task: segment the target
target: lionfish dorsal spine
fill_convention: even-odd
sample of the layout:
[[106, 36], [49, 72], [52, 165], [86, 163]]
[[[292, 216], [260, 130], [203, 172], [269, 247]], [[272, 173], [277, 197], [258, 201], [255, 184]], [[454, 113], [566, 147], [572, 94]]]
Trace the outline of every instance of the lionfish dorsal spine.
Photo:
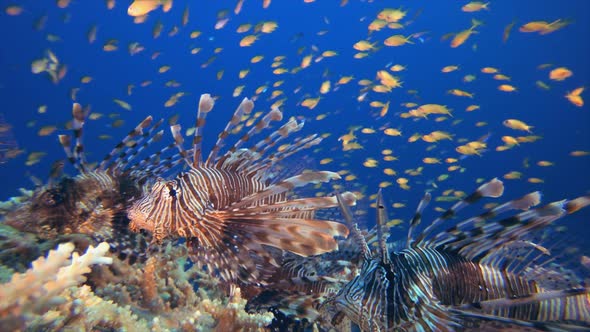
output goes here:
[[193, 154], [192, 166], [197, 167], [201, 163], [202, 155], [201, 147], [202, 145], [202, 139], [203, 129], [205, 125], [206, 121], [206, 117], [209, 112], [213, 109], [215, 102], [210, 94], [201, 94], [199, 102], [197, 116], [192, 144]]
[[298, 152], [309, 148], [320, 143], [323, 139], [321, 137], [317, 137], [316, 133], [303, 138], [299, 138], [295, 139], [291, 145], [285, 149], [274, 154], [269, 156], [264, 163], [260, 164], [253, 165], [247, 169], [247, 172], [252, 173], [258, 172], [261, 168], [262, 169], [269, 167], [294, 154]]
[[68, 160], [75, 168], [79, 170], [79, 166], [77, 165], [76, 160], [72, 152], [71, 145], [71, 138], [69, 135], [65, 135], [61, 134], [63, 135], [58, 135], [58, 137], [60, 144], [63, 148]]
[[84, 153], [84, 147], [82, 141], [83, 131], [83, 127], [85, 122], [86, 112], [83, 108], [80, 103], [73, 103], [72, 111], [73, 119], [72, 124], [72, 128], [75, 140], [75, 145], [73, 151], [73, 158], [75, 162], [75, 166], [82, 172], [86, 172], [86, 167]]
[[[153, 143], [158, 141], [162, 138], [163, 134], [163, 130], [157, 131], [156, 130], [163, 121], [161, 118], [157, 123], [139, 138], [127, 151], [118, 158], [114, 162], [115, 167], [124, 167], [130, 164], [132, 160], [144, 151], [147, 147]], [[126, 156], [127, 158], [124, 160], [122, 159]]]
[[261, 154], [263, 154], [268, 150], [274, 146], [280, 141], [285, 138], [287, 138], [290, 134], [299, 130], [303, 127], [303, 122], [298, 123], [295, 119], [290, 119], [287, 123], [283, 124], [279, 129], [273, 132], [266, 138], [262, 140], [255, 144], [253, 149]]
[[188, 154], [183, 145], [184, 139], [181, 132], [182, 127], [178, 124], [176, 124], [169, 127], [174, 140], [174, 143], [178, 150], [180, 155], [180, 159], [185, 161], [187, 164], [192, 166], [192, 164], [188, 158]]
[[386, 207], [384, 202], [382, 193], [382, 189], [379, 189], [377, 194], [376, 201], [376, 212], [377, 218], [376, 223], [378, 240], [379, 254], [381, 261], [385, 264], [390, 264], [391, 262], [390, 256], [387, 247], [387, 238], [389, 234], [387, 231], [384, 231], [388, 220], [388, 216]]
[[431, 195], [428, 191], [424, 196], [419, 203], [413, 218], [412, 219], [409, 226], [406, 243], [406, 248], [412, 247], [413, 243], [413, 232], [416, 228], [421, 222], [424, 209], [427, 207], [431, 200]]
[[450, 219], [456, 215], [459, 211], [468, 206], [477, 202], [482, 198], [487, 197], [495, 198], [500, 197], [503, 193], [504, 188], [502, 181], [495, 178], [490, 181], [483, 184], [474, 192], [455, 204], [425, 228], [417, 238], [415, 242], [417, 246], [422, 245], [425, 240], [434, 229], [445, 221]]
[[227, 159], [231, 157], [233, 153], [239, 150], [243, 144], [247, 142], [256, 134], [260, 132], [268, 127], [272, 121], [280, 121], [282, 118], [282, 112], [275, 108], [266, 114], [245, 134], [225, 153], [223, 157], [220, 158], [216, 161], [211, 161], [215, 163], [216, 167], [223, 167]]
[[[129, 168], [130, 171], [145, 169], [152, 169], [160, 165], [161, 158], [162, 154], [163, 154], [172, 149], [175, 148], [175, 144], [171, 143], [161, 149], [156, 151], [143, 159]], [[159, 131], [152, 139], [156, 141], [160, 140], [163, 136], [163, 131]], [[179, 153], [177, 157], [180, 157]]]
[[359, 228], [357, 223], [354, 220], [352, 212], [349, 207], [349, 204], [347, 204], [343, 195], [336, 191], [336, 196], [339, 208], [353, 237], [353, 241], [357, 244], [362, 254], [364, 260], [369, 260], [371, 257], [371, 253], [365, 238]]
[[214, 146], [210, 152], [208, 157], [205, 163], [208, 166], [212, 166], [217, 158], [219, 152], [224, 144], [224, 140], [228, 137], [235, 126], [239, 124], [244, 114], [250, 114], [254, 106], [253, 102], [249, 98], [244, 98], [235, 111], [230, 120], [226, 125], [223, 131], [219, 134], [218, 139]]
[[149, 130], [144, 132], [145, 129], [149, 128], [152, 124], [153, 118], [150, 115], [143, 120], [121, 140], [109, 154], [105, 156], [99, 166], [99, 169], [103, 170], [108, 169], [121, 169], [128, 165], [132, 159], [150, 144], [154, 141], [149, 139], [144, 145], [140, 145], [145, 139], [153, 135], [158, 136], [154, 132], [161, 124], [163, 120], [156, 122]]

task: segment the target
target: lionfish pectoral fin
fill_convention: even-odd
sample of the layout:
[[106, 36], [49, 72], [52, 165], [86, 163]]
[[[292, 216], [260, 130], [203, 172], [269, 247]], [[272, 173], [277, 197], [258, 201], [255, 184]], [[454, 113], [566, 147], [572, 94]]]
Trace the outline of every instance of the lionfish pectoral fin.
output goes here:
[[494, 198], [500, 197], [504, 191], [503, 182], [495, 178], [490, 181], [483, 184], [474, 192], [455, 204], [430, 224], [419, 234], [415, 240], [414, 245], [417, 246], [423, 245], [431, 232], [445, 221], [454, 217], [460, 211], [464, 208], [477, 202], [485, 197]]
[[467, 310], [449, 309], [449, 312], [458, 318], [464, 320], [468, 319], [472, 320], [494, 322], [505, 324], [509, 326], [514, 325], [521, 327], [531, 328], [540, 331], [552, 331], [556, 332], [575, 331], [590, 331], [589, 327], [582, 326], [571, 324], [555, 322], [535, 321], [527, 321], [516, 319], [497, 316], [488, 314], [472, 312]]
[[226, 232], [241, 237], [242, 245], [250, 250], [254, 250], [261, 244], [271, 246], [303, 256], [308, 256], [320, 254], [338, 249], [338, 244], [335, 237], [348, 237], [348, 228], [344, 225], [337, 222], [311, 219], [266, 216], [262, 214], [258, 216], [242, 216], [236, 219], [226, 216], [225, 219], [227, 223]]
[[237, 209], [256, 205], [266, 199], [276, 197], [295, 188], [304, 186], [308, 184], [316, 184], [322, 182], [328, 182], [335, 179], [340, 179], [340, 176], [336, 172], [322, 171], [312, 172], [303, 173], [299, 175], [291, 177], [268, 187], [261, 191], [252, 194], [244, 198], [230, 206], [229, 209]]

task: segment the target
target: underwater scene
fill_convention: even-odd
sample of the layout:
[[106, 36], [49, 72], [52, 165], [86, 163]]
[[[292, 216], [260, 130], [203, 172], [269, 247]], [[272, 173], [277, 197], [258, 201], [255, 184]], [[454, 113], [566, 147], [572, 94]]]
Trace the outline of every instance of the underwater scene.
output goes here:
[[590, 99], [590, 0], [455, 1], [303, 0], [0, 0], [0, 184], [0, 331], [590, 331], [590, 111], [584, 99]]

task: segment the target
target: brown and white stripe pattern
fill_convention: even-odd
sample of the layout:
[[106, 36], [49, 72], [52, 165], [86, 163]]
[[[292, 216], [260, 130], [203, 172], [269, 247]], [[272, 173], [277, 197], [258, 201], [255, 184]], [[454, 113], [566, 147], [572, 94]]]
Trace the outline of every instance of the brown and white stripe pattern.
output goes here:
[[[535, 192], [498, 206], [476, 217], [470, 218], [430, 238], [424, 232], [418, 235], [418, 241], [408, 241], [409, 245], [399, 252], [386, 253], [383, 245], [379, 245], [379, 253], [371, 253], [364, 261], [359, 275], [343, 287], [338, 294], [325, 302], [322, 306], [330, 307], [353, 321], [364, 331], [451, 331], [469, 328], [483, 329], [490, 323], [507, 327], [525, 328], [530, 330], [557, 331], [590, 330], [590, 290], [581, 284], [575, 284], [562, 289], [547, 289], [529, 273], [525, 273], [528, 267], [534, 268], [532, 261], [515, 269], [510, 256], [503, 252], [504, 248], [518, 242], [527, 242], [527, 233], [545, 228], [558, 219], [590, 204], [589, 196], [555, 202], [533, 209], [540, 202], [540, 194]], [[483, 185], [463, 201], [458, 203], [424, 229], [429, 231], [454, 215], [461, 208], [483, 197], [496, 197], [503, 192], [503, 184], [495, 179]], [[425, 204], [429, 199], [428, 195], [421, 203], [411, 225], [411, 229], [418, 225]], [[497, 215], [512, 210], [526, 210], [520, 213], [497, 220]], [[539, 245], [528, 241], [532, 250], [541, 250], [545, 256], [549, 252]], [[386, 216], [378, 212], [378, 225], [383, 224]], [[367, 245], [362, 241], [358, 242], [361, 249]], [[352, 232], [358, 232], [357, 228], [351, 227]], [[346, 216], [347, 207], [343, 207]]]
[[[286, 179], [273, 179], [274, 184], [269, 184], [270, 168], [285, 157], [321, 142], [314, 136], [292, 141], [291, 147], [282, 152], [275, 152], [270, 149], [280, 140], [299, 130], [303, 124], [292, 120], [247, 149], [241, 148], [255, 136], [269, 127], [271, 123], [282, 119], [282, 113], [274, 108], [224, 153], [220, 153], [225, 140], [244, 114], [250, 113], [254, 105], [250, 100], [244, 99], [220, 135], [208, 158], [201, 157], [202, 135], [206, 116], [213, 108], [213, 98], [205, 93], [200, 99], [195, 133], [192, 149], [185, 151], [179, 125], [172, 126], [171, 130], [181, 159], [186, 161], [189, 170], [179, 174], [170, 180], [159, 179], [153, 186], [150, 192], [132, 205], [128, 212], [131, 230], [144, 229], [153, 234], [153, 239], [157, 242], [169, 237], [186, 237], [192, 249], [192, 257], [196, 262], [227, 281], [260, 282], [265, 269], [273, 268], [276, 263], [264, 246], [270, 246], [304, 256], [320, 254], [337, 248], [336, 237], [346, 237], [349, 231], [345, 225], [336, 222], [314, 219], [315, 210], [338, 206], [336, 197], [320, 197], [289, 199], [289, 194], [296, 188], [311, 184], [335, 180], [340, 178], [337, 173], [323, 171], [303, 173]], [[354, 195], [347, 193], [347, 204], [354, 204]], [[192, 154], [192, 160], [188, 160], [190, 150]]]

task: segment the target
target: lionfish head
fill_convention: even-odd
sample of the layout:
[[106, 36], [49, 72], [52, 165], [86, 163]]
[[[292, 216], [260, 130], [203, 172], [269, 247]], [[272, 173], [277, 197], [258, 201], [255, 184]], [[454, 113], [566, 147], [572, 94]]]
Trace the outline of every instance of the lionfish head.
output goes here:
[[[4, 222], [9, 225], [21, 231], [38, 234], [42, 237], [50, 238], [55, 236], [66, 221], [64, 219], [69, 213], [67, 204], [68, 189], [70, 186], [71, 179], [65, 178], [60, 183], [38, 187], [30, 197], [20, 203], [11, 210], [6, 213]], [[46, 233], [53, 228], [55, 230], [50, 234]]]
[[389, 264], [385, 263], [378, 259], [368, 259], [363, 262], [363, 266], [361, 272], [352, 281], [347, 284], [332, 298], [326, 301], [322, 306], [328, 306], [330, 311], [336, 313], [333, 317], [332, 325], [338, 324], [338, 320], [345, 316], [358, 325], [364, 330], [368, 330], [386, 316], [386, 313], [389, 309], [384, 301], [389, 283], [395, 283], [395, 276], [391, 270]]
[[154, 241], [158, 242], [173, 233], [183, 237], [189, 237], [191, 233], [186, 222], [189, 220], [198, 220], [202, 208], [198, 204], [194, 204], [195, 199], [186, 200], [182, 189], [183, 177], [182, 173], [172, 180], [168, 180], [160, 178], [154, 183], [150, 191], [134, 202], [128, 210], [128, 217], [130, 220], [130, 229], [134, 231], [143, 230], [153, 233]]

